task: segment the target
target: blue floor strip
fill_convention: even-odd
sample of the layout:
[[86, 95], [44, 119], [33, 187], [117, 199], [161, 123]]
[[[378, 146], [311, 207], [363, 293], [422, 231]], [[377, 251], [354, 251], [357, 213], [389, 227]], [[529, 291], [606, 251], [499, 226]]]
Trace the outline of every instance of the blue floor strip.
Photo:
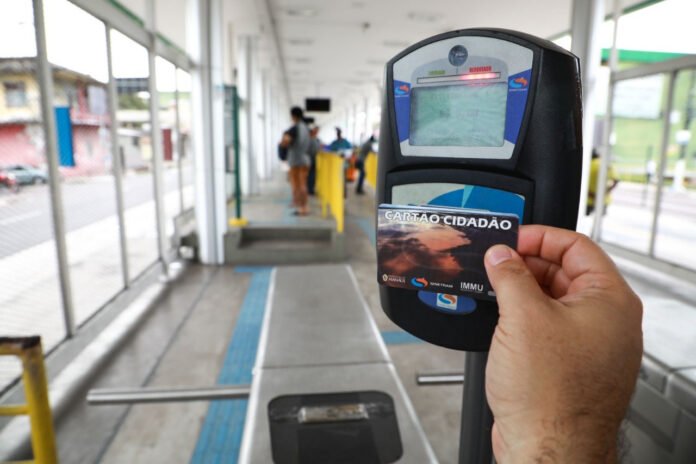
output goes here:
[[[228, 384], [252, 384], [252, 371], [255, 361], [270, 283], [271, 267], [236, 267], [236, 272], [252, 274], [248, 289], [244, 299], [217, 383], [221, 385]], [[220, 400], [211, 402], [194, 451], [190, 461], [191, 464], [237, 463], [240, 449], [248, 401], [244, 400]]]
[[385, 344], [390, 345], [411, 344], [418, 343], [424, 343], [424, 341], [406, 332], [402, 331], [384, 331], [381, 334]]

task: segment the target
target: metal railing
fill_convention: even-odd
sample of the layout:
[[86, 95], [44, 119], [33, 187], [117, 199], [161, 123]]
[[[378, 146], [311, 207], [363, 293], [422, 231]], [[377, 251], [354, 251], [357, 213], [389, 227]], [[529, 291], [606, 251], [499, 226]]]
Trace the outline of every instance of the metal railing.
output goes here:
[[25, 391], [26, 404], [0, 406], [0, 416], [11, 416], [28, 415], [31, 431], [31, 441], [34, 459], [33, 461], [22, 461], [23, 463], [34, 462], [42, 464], [54, 464], [58, 462], [52, 416], [48, 393], [41, 339], [38, 335], [28, 337], [0, 337], [0, 356], [15, 356], [19, 358], [22, 364], [22, 379]]
[[344, 158], [338, 154], [332, 153], [322, 152], [317, 155], [317, 163], [316, 168], [317, 172], [316, 181], [317, 192], [321, 203], [322, 213], [322, 217], [328, 217], [329, 210], [334, 217], [336, 222], [336, 229], [338, 233], [343, 233], [344, 227]]

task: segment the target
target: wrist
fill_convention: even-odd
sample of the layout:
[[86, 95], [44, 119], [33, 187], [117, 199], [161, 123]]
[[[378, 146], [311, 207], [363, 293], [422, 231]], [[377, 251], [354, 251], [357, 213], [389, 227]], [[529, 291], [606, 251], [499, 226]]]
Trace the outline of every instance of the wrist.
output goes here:
[[518, 439], [505, 443], [505, 451], [498, 461], [501, 464], [514, 464], [599, 463], [614, 464], [618, 462], [617, 455], [617, 441], [618, 427], [595, 419], [579, 418], [555, 418], [551, 420], [540, 421], [537, 427], [525, 433], [526, 437], [520, 437], [517, 432]]

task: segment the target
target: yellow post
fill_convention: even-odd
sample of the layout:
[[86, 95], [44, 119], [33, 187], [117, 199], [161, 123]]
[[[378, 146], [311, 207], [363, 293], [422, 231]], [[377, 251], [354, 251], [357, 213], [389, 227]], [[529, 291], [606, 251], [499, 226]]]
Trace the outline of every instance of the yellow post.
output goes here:
[[51, 464], [57, 463], [57, 456], [50, 404], [48, 395], [47, 382], [43, 359], [43, 352], [39, 337], [35, 345], [25, 351], [25, 355], [22, 358], [24, 370], [23, 377], [31, 427], [32, 446], [35, 460], [40, 463]]
[[0, 406], [0, 416], [10, 416], [25, 415], [29, 413], [28, 407], [25, 405], [9, 405], [5, 406]]
[[332, 191], [331, 200], [331, 209], [335, 219], [338, 233], [343, 233], [344, 227], [344, 172], [344, 161], [342, 157], [337, 155], [332, 155], [332, 168], [330, 172], [331, 176]]
[[365, 163], [366, 179], [369, 185], [371, 185], [373, 189], [376, 189], [377, 179], [377, 167], [378, 165], [377, 160], [377, 156], [374, 152], [370, 152], [366, 158]]
[[33, 337], [11, 338], [0, 338], [0, 355], [15, 355], [21, 359], [23, 370], [22, 377], [25, 389], [26, 405], [15, 405], [2, 408], [3, 416], [12, 413], [29, 415], [34, 462], [42, 464], [58, 464], [51, 409], [49, 401], [43, 354], [40, 337], [34, 335]]
[[320, 200], [322, 212], [322, 217], [327, 217], [328, 213], [328, 188], [327, 181], [328, 159], [329, 155], [323, 152], [318, 154], [317, 159], [317, 168], [318, 192]]

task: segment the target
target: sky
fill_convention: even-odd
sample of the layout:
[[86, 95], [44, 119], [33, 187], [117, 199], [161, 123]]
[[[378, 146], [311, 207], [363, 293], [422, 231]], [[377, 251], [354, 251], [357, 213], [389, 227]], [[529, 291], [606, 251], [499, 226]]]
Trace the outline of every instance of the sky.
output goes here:
[[[103, 23], [66, 0], [51, 0], [45, 2], [45, 12], [49, 61], [53, 63], [91, 76], [103, 82], [107, 81], [107, 64], [105, 31]], [[693, 22], [696, 17], [696, 0], [666, 0], [622, 17], [619, 23], [618, 48], [651, 51], [663, 51], [696, 54], [696, 43], [693, 32]], [[3, 13], [0, 17], [0, 57], [23, 57], [36, 55], [31, 0], [3, 0]], [[120, 33], [114, 32], [112, 37], [115, 77], [148, 77], [147, 53], [144, 48]], [[175, 84], [175, 72], [172, 64], [158, 58], [158, 87], [162, 91], [173, 91]], [[613, 27], [608, 20], [602, 28], [602, 47], [607, 48], [611, 47]]]
[[[51, 0], [44, 2], [48, 58], [51, 63], [88, 75], [102, 82], [108, 81], [105, 27], [103, 23], [66, 0]], [[3, 13], [0, 17], [0, 57], [28, 57], [36, 55], [36, 51], [31, 0], [3, 0]], [[147, 49], [117, 31], [112, 31], [111, 39], [115, 78], [129, 78], [149, 77]], [[175, 65], [161, 58], [156, 58], [158, 90], [168, 92], [175, 90]], [[186, 86], [190, 85], [185, 75], [179, 73], [180, 81]]]

